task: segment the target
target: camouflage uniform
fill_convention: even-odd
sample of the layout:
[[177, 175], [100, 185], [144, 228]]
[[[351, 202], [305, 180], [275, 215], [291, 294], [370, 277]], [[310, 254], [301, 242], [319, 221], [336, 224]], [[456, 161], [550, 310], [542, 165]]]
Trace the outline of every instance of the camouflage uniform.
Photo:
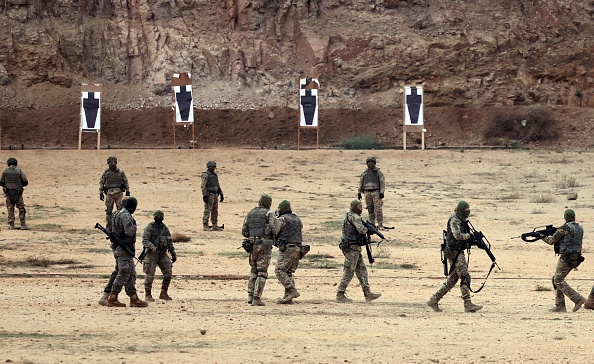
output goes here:
[[[583, 230], [581, 226], [573, 220], [567, 220], [566, 216], [566, 223], [557, 229], [553, 235], [543, 238], [544, 242], [550, 245], [559, 244], [559, 252], [560, 256], [553, 279], [553, 283], [555, 290], [555, 308], [552, 309], [553, 312], [565, 312], [565, 295], [575, 304], [573, 311], [577, 311], [586, 301], [584, 297], [569, 286], [565, 279], [571, 270], [575, 268], [579, 265], [578, 260], [581, 255], [582, 248]], [[575, 214], [573, 214], [573, 219], [575, 218]]]
[[[467, 221], [467, 218], [470, 212], [468, 204], [461, 200], [454, 212], [450, 217], [447, 224], [446, 243], [444, 250], [444, 254], [448, 261], [450, 269], [449, 274], [443, 284], [427, 303], [431, 307], [436, 311], [441, 311], [438, 306], [438, 302], [454, 287], [456, 283], [460, 280], [460, 285], [461, 297], [464, 301], [465, 312], [473, 312], [481, 309], [483, 306], [473, 304], [471, 300], [469, 287], [471, 279], [464, 251], [470, 248], [470, 242], [471, 236]], [[463, 212], [468, 208], [466, 216]]]
[[269, 224], [271, 219], [269, 210], [272, 199], [268, 196], [267, 199], [264, 194], [259, 201], [259, 206], [252, 209], [248, 214], [244, 220], [242, 228], [242, 235], [247, 238], [252, 242], [252, 250], [249, 257], [249, 263], [251, 268], [248, 283], [248, 303], [256, 303], [253, 305], [264, 305], [261, 301], [262, 295], [268, 275], [268, 269], [271, 259], [271, 255], [273, 242]]
[[[118, 268], [118, 273], [112, 285], [112, 292], [120, 293], [124, 286], [128, 294], [136, 294], [136, 290], [135, 286], [136, 276], [134, 261], [133, 257], [121, 247], [118, 244], [113, 251], [116, 259], [116, 265]], [[135, 220], [126, 208], [123, 207], [113, 215], [113, 232], [121, 238], [126, 244], [130, 245], [133, 252], [136, 239], [136, 234], [137, 228]]]
[[[102, 199], [105, 193], [106, 217], [107, 226], [108, 230], [111, 223], [111, 217], [115, 203], [117, 211], [121, 208], [124, 191], [128, 197], [130, 194], [130, 190], [128, 180], [124, 172], [121, 169], [117, 168], [106, 168], [102, 174], [99, 183], [99, 192]], [[109, 162], [112, 158], [116, 157], [110, 157]]]
[[383, 227], [383, 198], [385, 190], [385, 179], [381, 170], [375, 166], [375, 158], [368, 158], [368, 166], [371, 161], [373, 161], [372, 167], [365, 170], [361, 175], [358, 192], [359, 196], [365, 193], [365, 200], [366, 208], [369, 213], [369, 219], [371, 223], [375, 225], [377, 220], [378, 226]]
[[[218, 195], [221, 195], [221, 203], [223, 200], [223, 192], [220, 186], [217, 174], [209, 168], [207, 171], [203, 172], [201, 176], [201, 190], [204, 202], [203, 225], [204, 229], [207, 230], [209, 226], [209, 217], [210, 219], [214, 230], [218, 230]], [[208, 165], [213, 162], [212, 161], [207, 164]], [[213, 166], [216, 167], [216, 164]]]
[[23, 229], [27, 229], [26, 220], [26, 210], [23, 197], [23, 188], [29, 184], [27, 178], [20, 168], [16, 168], [16, 159], [14, 159], [14, 165], [12, 159], [8, 159], [11, 163], [3, 172], [0, 178], [0, 186], [2, 186], [6, 197], [6, 204], [8, 212], [8, 222], [11, 229], [14, 229], [15, 217], [15, 205], [19, 212], [19, 217], [22, 230]]
[[[299, 217], [291, 212], [290, 206], [285, 200], [279, 206], [279, 217], [271, 216], [270, 225], [271, 230], [276, 239], [275, 240], [280, 252], [275, 269], [275, 274], [280, 283], [285, 287], [285, 295], [279, 303], [292, 303], [292, 298], [297, 298], [300, 294], [296, 289], [293, 275], [297, 268], [301, 257], [302, 237], [302, 223]], [[289, 205], [287, 210], [280, 207], [285, 202]]]
[[359, 236], [367, 234], [367, 230], [363, 225], [361, 216], [353, 212], [346, 213], [342, 228], [342, 242], [341, 249], [345, 258], [342, 278], [338, 287], [338, 292], [345, 293], [347, 288], [355, 274], [356, 274], [364, 294], [367, 295], [370, 291], [370, 286], [368, 282], [368, 272], [365, 265], [361, 251], [363, 247], [358, 244]]
[[167, 253], [168, 251], [174, 260], [176, 259], [176, 252], [172, 242], [170, 231], [164, 223], [158, 224], [154, 221], [146, 226], [143, 233], [142, 240], [143, 247], [146, 248], [146, 254], [143, 260], [143, 271], [145, 274], [144, 287], [148, 297], [152, 296], [150, 295], [154, 278], [157, 265], [163, 274], [162, 287], [162, 296], [166, 295], [169, 286], [172, 278], [172, 262]]

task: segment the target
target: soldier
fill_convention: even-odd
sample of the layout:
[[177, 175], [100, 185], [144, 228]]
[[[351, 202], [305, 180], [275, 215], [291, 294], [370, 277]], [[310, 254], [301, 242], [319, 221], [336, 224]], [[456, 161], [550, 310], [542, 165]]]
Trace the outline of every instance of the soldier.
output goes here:
[[[148, 303], [139, 299], [137, 295], [135, 286], [136, 276], [134, 261], [134, 257], [129, 254], [126, 250], [119, 245], [114, 246], [112, 243], [112, 247], [116, 261], [116, 265], [118, 272], [111, 289], [111, 292], [108, 298], [107, 306], [112, 307], [126, 307], [126, 305], [118, 301], [118, 295], [125, 286], [126, 292], [130, 297], [130, 307], [147, 307]], [[137, 200], [133, 197], [129, 197], [124, 200], [122, 208], [117, 211], [114, 215], [112, 224], [113, 226], [112, 231], [121, 238], [124, 243], [129, 245], [133, 252], [135, 243], [137, 227], [136, 222], [132, 216], [136, 209], [137, 205]]]
[[555, 253], [560, 254], [553, 280], [553, 284], [556, 296], [555, 301], [555, 307], [550, 310], [552, 312], [566, 312], [565, 300], [565, 296], [569, 297], [574, 303], [573, 312], [578, 311], [586, 301], [586, 298], [571, 288], [564, 279], [572, 269], [577, 268], [584, 259], [581, 255], [582, 248], [583, 230], [581, 226], [575, 221], [575, 212], [571, 209], [567, 209], [564, 213], [565, 224], [558, 228], [554, 234], [543, 238], [544, 242], [550, 245], [558, 245], [558, 249], [555, 249]]
[[350, 205], [350, 211], [345, 214], [342, 229], [342, 240], [340, 247], [345, 258], [343, 273], [338, 289], [336, 298], [336, 302], [343, 303], [349, 303], [353, 301], [345, 295], [346, 290], [354, 275], [356, 274], [365, 297], [366, 303], [381, 297], [381, 293], [372, 293], [370, 287], [368, 280], [368, 274], [361, 251], [362, 247], [359, 242], [366, 237], [367, 230], [363, 224], [361, 216], [362, 210], [362, 205], [360, 200], [353, 200]]
[[251, 268], [250, 275], [248, 282], [248, 302], [254, 306], [264, 306], [265, 304], [261, 299], [264, 288], [268, 275], [268, 269], [270, 262], [273, 242], [270, 227], [271, 212], [269, 210], [273, 199], [267, 194], [262, 194], [258, 202], [258, 207], [253, 208], [248, 214], [244, 220], [242, 228], [242, 235], [250, 240], [251, 244], [251, 250], [249, 258], [249, 263]]
[[[203, 218], [203, 230], [207, 231], [211, 230], [216, 231], [223, 230], [217, 225], [218, 221], [218, 203], [219, 201], [217, 197], [220, 195], [220, 202], [224, 202], [224, 197], [222, 189], [220, 187], [217, 174], [215, 173], [216, 165], [216, 161], [208, 161], [206, 165], [207, 167], [207, 171], [203, 172], [201, 178], [201, 188], [204, 205], [205, 203]], [[212, 230], [209, 226], [209, 217], [212, 223]]]
[[447, 223], [446, 246], [444, 250], [445, 257], [449, 260], [450, 272], [442, 286], [438, 290], [426, 303], [436, 312], [441, 312], [438, 303], [455, 285], [460, 278], [460, 288], [464, 305], [465, 312], [474, 312], [483, 308], [483, 306], [472, 303], [470, 296], [470, 291], [469, 287], [471, 278], [468, 272], [467, 262], [465, 258], [464, 250], [469, 249], [471, 236], [467, 221], [470, 214], [470, 208], [467, 202], [460, 200], [454, 212], [450, 217]]
[[369, 215], [370, 222], [375, 225], [377, 217], [378, 230], [384, 230], [383, 221], [383, 201], [385, 189], [385, 179], [383, 174], [380, 169], [376, 167], [376, 157], [368, 157], [366, 163], [368, 168], [361, 174], [357, 198], [360, 200], [362, 199], [362, 194], [365, 194], [365, 201]]
[[21, 230], [28, 230], [30, 229], [26, 223], [26, 210], [23, 198], [24, 187], [28, 186], [28, 181], [25, 175], [20, 168], [17, 168], [18, 163], [17, 159], [12, 157], [7, 160], [8, 167], [4, 170], [0, 179], [0, 184], [6, 197], [6, 204], [8, 212], [8, 217], [9, 229], [15, 229], [15, 205], [19, 211], [20, 227]]
[[[145, 274], [144, 286], [145, 290], [145, 301], [154, 302], [151, 291], [157, 265], [159, 267], [163, 276], [162, 285], [159, 299], [168, 300], [173, 300], [168, 294], [168, 290], [172, 277], [172, 265], [177, 259], [170, 232], [168, 228], [163, 222], [164, 218], [164, 214], [160, 209], [153, 213], [154, 221], [148, 224], [144, 230], [142, 240], [143, 247], [146, 249], [146, 254], [143, 260], [143, 271]], [[167, 254], [168, 251], [171, 255], [171, 260]]]
[[99, 196], [101, 201], [105, 201], [106, 209], [106, 228], [110, 231], [110, 225], [112, 221], [111, 217], [113, 209], [114, 202], [118, 211], [121, 207], [124, 190], [126, 196], [130, 196], [130, 190], [128, 181], [126, 175], [121, 169], [117, 168], [117, 158], [111, 155], [107, 160], [108, 167], [101, 176], [99, 183]]
[[295, 283], [293, 275], [297, 268], [301, 257], [302, 237], [302, 223], [299, 217], [292, 213], [290, 202], [284, 199], [278, 206], [277, 216], [271, 216], [270, 225], [273, 236], [274, 234], [276, 245], [280, 251], [275, 270], [275, 274], [280, 283], [284, 286], [285, 290], [284, 297], [277, 302], [283, 304], [293, 304], [293, 299], [300, 296], [299, 292], [295, 287]]

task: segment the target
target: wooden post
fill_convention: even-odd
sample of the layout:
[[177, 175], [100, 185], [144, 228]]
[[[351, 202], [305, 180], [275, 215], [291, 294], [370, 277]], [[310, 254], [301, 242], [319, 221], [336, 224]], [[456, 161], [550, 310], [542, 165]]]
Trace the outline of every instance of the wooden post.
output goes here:
[[99, 129], [97, 132], [97, 150], [101, 149], [100, 148], [100, 141], [101, 133]]

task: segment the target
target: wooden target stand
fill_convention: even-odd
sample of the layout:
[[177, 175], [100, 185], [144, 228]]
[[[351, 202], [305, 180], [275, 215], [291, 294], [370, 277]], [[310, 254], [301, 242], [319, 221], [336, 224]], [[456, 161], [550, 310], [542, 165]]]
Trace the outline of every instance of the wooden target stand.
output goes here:
[[426, 130], [423, 125], [403, 125], [403, 150], [407, 150], [407, 138], [406, 133], [409, 132], [420, 132], [421, 134], [421, 142], [422, 150], [426, 149], [425, 148], [425, 134]]
[[[307, 126], [301, 125], [301, 111], [302, 107], [301, 104], [301, 100], [299, 100], [298, 113], [298, 138], [297, 149], [300, 150], [301, 128], [308, 129], [316, 129], [316, 149], [319, 149], [319, 120], [316, 122], [317, 126]], [[300, 90], [303, 89], [308, 90], [317, 89], [318, 93], [316, 100], [317, 105], [317, 109], [319, 112], [319, 84], [318, 78], [313, 78], [308, 84], [303, 87], [300, 87]], [[301, 86], [301, 80], [300, 81], [300, 86]]]
[[176, 126], [184, 126], [191, 125], [192, 133], [192, 137], [191, 148], [194, 148], [195, 138], [195, 126], [193, 122], [176, 122], [175, 112], [173, 118], [173, 145], [175, 149], [177, 147], [176, 138]]
[[[82, 84], [81, 87], [81, 96], [83, 92], [98, 92], [101, 94], [101, 98], [103, 97], [102, 92], [102, 84]], [[82, 118], [83, 108], [81, 104], [80, 117], [81, 123], [79, 127], [79, 131], [78, 150], [82, 150], [82, 135], [83, 131]], [[95, 130], [87, 130], [83, 132], [90, 132], [97, 133], [97, 145], [96, 149], [100, 151], [100, 140], [101, 132], [99, 128]], [[98, 115], [98, 120], [100, 123], [100, 115]], [[100, 109], [102, 107], [99, 107], [99, 111]]]
[[174, 86], [192, 86], [192, 82], [191, 75], [186, 72], [176, 73], [178, 72], [173, 72], [171, 76], [172, 95], [173, 115], [173, 122], [172, 126], [173, 130], [173, 147], [177, 149], [176, 130], [176, 126], [182, 126], [186, 127], [191, 124], [192, 132], [192, 139], [190, 143], [190, 148], [194, 148], [196, 143], [195, 134], [195, 125], [194, 121], [182, 122], [178, 122], [176, 116], [177, 105]]

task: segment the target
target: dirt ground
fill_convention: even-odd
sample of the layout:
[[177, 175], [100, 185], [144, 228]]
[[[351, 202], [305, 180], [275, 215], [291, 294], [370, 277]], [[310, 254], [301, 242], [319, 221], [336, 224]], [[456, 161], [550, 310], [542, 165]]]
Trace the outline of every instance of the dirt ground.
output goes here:
[[[572, 363], [589, 361], [594, 353], [594, 313], [583, 309], [575, 313], [550, 314], [555, 299], [550, 282], [557, 260], [551, 248], [542, 242], [527, 244], [511, 237], [546, 224], [561, 224], [564, 210], [572, 207], [585, 230], [584, 249], [585, 263], [568, 277], [569, 284], [586, 296], [592, 287], [592, 220], [589, 212], [594, 206], [594, 160], [589, 152], [440, 150], [414, 151], [271, 150], [228, 149], [53, 151], [41, 150], [1, 151], [0, 161], [15, 156], [31, 182], [25, 193], [30, 231], [7, 230], [5, 210], [1, 212], [0, 253], [0, 361], [20, 363], [90, 362], [321, 363], [519, 363]], [[146, 308], [107, 308], [96, 304], [115, 262], [106, 241], [93, 225], [104, 220], [104, 207], [98, 197], [98, 181], [108, 155], [115, 154], [130, 181], [132, 194], [140, 201], [135, 217], [141, 230], [151, 221], [153, 210], [162, 209], [171, 232], [189, 235], [193, 240], [176, 244], [178, 255], [170, 292], [173, 302], [158, 300]], [[301, 295], [293, 306], [274, 303], [284, 291], [274, 276], [275, 251], [263, 297], [265, 308], [246, 305], [247, 254], [241, 248], [241, 222], [263, 191], [272, 194], [274, 206], [286, 198], [304, 223], [304, 240], [313, 249], [301, 262], [295, 276]], [[369, 279], [373, 290], [382, 293], [381, 299], [367, 304], [355, 278], [346, 293], [356, 301], [351, 304], [334, 303], [343, 260], [338, 245], [342, 217], [356, 193], [358, 179], [368, 155], [374, 154], [387, 179], [385, 206], [386, 225], [396, 226], [385, 234], [390, 241], [373, 250], [377, 260]], [[424, 304], [444, 280], [438, 248], [445, 223], [460, 197], [471, 203], [471, 222], [487, 236], [502, 271], [495, 270], [483, 291], [472, 298], [485, 309], [473, 314], [464, 313], [458, 286], [440, 302], [444, 312], [435, 313]], [[209, 159], [215, 159], [226, 199], [220, 206], [220, 223], [226, 224], [223, 232], [202, 232], [199, 177]], [[478, 289], [491, 263], [484, 252], [474, 248], [470, 260], [473, 288]], [[138, 264], [137, 291], [144, 296], [142, 271]], [[570, 202], [565, 197], [575, 191], [580, 198]]]

